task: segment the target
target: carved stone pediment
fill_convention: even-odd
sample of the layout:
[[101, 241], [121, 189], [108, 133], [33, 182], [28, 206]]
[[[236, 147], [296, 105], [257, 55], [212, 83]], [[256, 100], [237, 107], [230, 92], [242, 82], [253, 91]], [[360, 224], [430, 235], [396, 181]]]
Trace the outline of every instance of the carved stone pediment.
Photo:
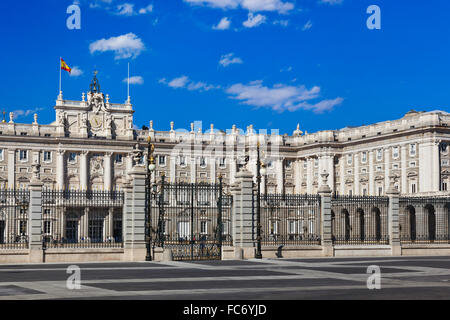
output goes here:
[[345, 182], [347, 184], [352, 184], [354, 182], [353, 179], [346, 179]]
[[417, 172], [413, 171], [410, 171], [407, 175], [407, 177], [416, 177], [418, 175]]
[[385, 180], [384, 179], [384, 177], [380, 175], [379, 175], [375, 177], [375, 181]]

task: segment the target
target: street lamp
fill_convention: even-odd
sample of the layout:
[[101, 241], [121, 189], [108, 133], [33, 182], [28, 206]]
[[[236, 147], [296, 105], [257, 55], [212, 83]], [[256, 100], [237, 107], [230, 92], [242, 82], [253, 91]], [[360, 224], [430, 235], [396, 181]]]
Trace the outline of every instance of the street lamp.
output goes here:
[[152, 261], [151, 250], [152, 235], [151, 228], [151, 195], [152, 191], [151, 184], [151, 176], [156, 167], [155, 162], [153, 155], [154, 150], [154, 146], [151, 142], [151, 137], [149, 136], [147, 140], [148, 144], [147, 149], [146, 182], [146, 191], [147, 223], [147, 241], [146, 246], [147, 252], [145, 260], [148, 261]]
[[260, 159], [260, 144], [258, 140], [257, 145], [257, 249], [255, 254], [255, 258], [258, 259], [262, 259], [261, 242], [261, 211], [260, 204], [261, 198], [260, 200], [261, 184], [261, 174], [265, 176], [266, 172], [265, 166]]

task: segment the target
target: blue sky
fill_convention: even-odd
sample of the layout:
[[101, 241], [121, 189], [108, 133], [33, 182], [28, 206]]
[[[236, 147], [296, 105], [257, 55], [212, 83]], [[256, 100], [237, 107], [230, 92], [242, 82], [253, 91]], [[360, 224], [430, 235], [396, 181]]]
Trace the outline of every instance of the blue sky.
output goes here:
[[[70, 67], [78, 69], [71, 76], [63, 71], [63, 93], [65, 99], [81, 100], [81, 93], [88, 90], [93, 70], [98, 69], [102, 91], [109, 94], [112, 102], [124, 102], [126, 98], [126, 78], [128, 61], [136, 83], [132, 85], [132, 102], [136, 111], [135, 124], [140, 127], [153, 119], [155, 130], [169, 130], [169, 121], [175, 121], [175, 128], [188, 128], [191, 122], [201, 119], [205, 131], [212, 122], [219, 129], [228, 129], [234, 124], [244, 129], [252, 123], [256, 129], [279, 129], [281, 133], [292, 133], [298, 123], [307, 132], [352, 126], [399, 118], [409, 110], [449, 110], [450, 100], [450, 27], [448, 20], [450, 1], [351, 0], [76, 0], [81, 10], [81, 30], [68, 30], [66, 8], [75, 1], [53, 0], [36, 1], [0, 1], [0, 33], [3, 45], [0, 54], [0, 77], [1, 109], [17, 112], [17, 122], [31, 122], [34, 111], [38, 109], [39, 123], [51, 123], [55, 117], [53, 109], [58, 92], [59, 72], [58, 60], [61, 55]], [[374, 4], [381, 8], [381, 30], [369, 30], [366, 25], [368, 6]]]

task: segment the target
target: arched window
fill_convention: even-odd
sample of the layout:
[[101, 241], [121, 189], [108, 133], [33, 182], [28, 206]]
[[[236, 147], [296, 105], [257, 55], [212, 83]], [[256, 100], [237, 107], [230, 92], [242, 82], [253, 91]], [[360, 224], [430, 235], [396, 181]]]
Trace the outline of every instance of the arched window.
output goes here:
[[411, 241], [415, 241], [417, 236], [416, 235], [416, 219], [415, 208], [412, 206], [408, 206], [407, 208], [409, 219], [409, 229], [410, 239]]
[[430, 241], [434, 241], [436, 238], [436, 219], [435, 210], [433, 206], [429, 204], [425, 206], [425, 208], [427, 212], [428, 220], [428, 238]]
[[375, 207], [372, 211], [373, 216], [375, 225], [374, 224], [375, 230], [375, 239], [376, 241], [380, 241], [382, 237], [381, 227], [381, 213], [379, 208]]
[[365, 222], [364, 211], [360, 208], [356, 211], [358, 212], [359, 222], [359, 236], [361, 241], [364, 241], [366, 237], [365, 234]]
[[348, 212], [345, 208], [343, 211], [344, 223], [344, 239], [345, 241], [349, 241], [350, 239], [350, 217]]

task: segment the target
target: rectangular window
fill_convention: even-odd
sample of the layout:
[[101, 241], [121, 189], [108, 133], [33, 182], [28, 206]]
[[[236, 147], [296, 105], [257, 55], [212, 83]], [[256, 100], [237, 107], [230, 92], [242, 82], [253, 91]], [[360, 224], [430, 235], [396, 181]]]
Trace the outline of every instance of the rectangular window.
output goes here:
[[200, 157], [200, 165], [201, 167], [205, 167], [206, 165], [206, 161], [205, 157]]
[[51, 221], [44, 221], [44, 234], [50, 234], [51, 232]]
[[19, 231], [20, 235], [26, 235], [27, 233], [27, 221], [25, 220], [21, 220], [19, 223]]
[[206, 234], [207, 232], [207, 222], [205, 221], [201, 221], [200, 230], [201, 234]]
[[20, 150], [19, 153], [19, 160], [23, 161], [27, 161], [28, 157], [28, 153], [27, 150]]
[[349, 196], [352, 196], [353, 193], [351, 189], [349, 191]]
[[70, 154], [69, 152], [69, 162], [73, 162], [72, 163], [76, 161], [76, 155], [77, 157], [76, 153], [71, 152]]
[[367, 194], [367, 190], [365, 187], [363, 190], [363, 195], [366, 196]]
[[377, 152], [377, 161], [381, 161], [382, 159], [382, 149], [378, 149]]
[[271, 234], [278, 234], [278, 221], [272, 221], [271, 232]]
[[179, 164], [183, 166], [186, 165], [186, 157], [184, 156], [179, 156]]
[[157, 158], [159, 158], [159, 165], [164, 166], [166, 165], [166, 156], [162, 155], [161, 155]]
[[3, 149], [0, 149], [0, 161], [3, 161], [4, 159], [4, 154]]
[[393, 153], [392, 155], [394, 159], [397, 159], [399, 156], [399, 148], [397, 147], [393, 147]]
[[291, 168], [292, 162], [291, 160], [286, 160], [285, 164], [286, 168]]
[[362, 152], [362, 156], [361, 159], [362, 163], [366, 163], [367, 161], [367, 152]]
[[182, 221], [184, 222], [178, 222], [178, 234], [180, 239], [182, 240], [186, 240], [190, 238], [190, 222], [186, 222]]
[[316, 167], [317, 168], [319, 163], [318, 159], [315, 159], [314, 163], [314, 167]]
[[295, 227], [295, 222], [294, 220], [290, 220], [289, 223], [289, 233], [292, 234], [296, 233], [295, 230], [296, 232]]
[[219, 159], [219, 166], [221, 167], [225, 167], [226, 158], [224, 157], [223, 157]]
[[119, 164], [121, 164], [123, 161], [123, 155], [121, 154], [116, 154], [115, 157], [115, 162]]
[[416, 184], [414, 183], [412, 184], [411, 185], [411, 193], [416, 193]]
[[447, 191], [447, 182], [443, 182], [442, 185], [442, 191]]
[[350, 165], [352, 164], [352, 156], [353, 155], [349, 154], [347, 156], [347, 164]]
[[416, 154], [416, 144], [410, 144], [410, 156], [415, 156]]
[[52, 153], [48, 151], [44, 151], [44, 161], [49, 162], [52, 160]]
[[382, 187], [378, 187], [378, 196], [381, 196], [383, 192], [383, 188]]

